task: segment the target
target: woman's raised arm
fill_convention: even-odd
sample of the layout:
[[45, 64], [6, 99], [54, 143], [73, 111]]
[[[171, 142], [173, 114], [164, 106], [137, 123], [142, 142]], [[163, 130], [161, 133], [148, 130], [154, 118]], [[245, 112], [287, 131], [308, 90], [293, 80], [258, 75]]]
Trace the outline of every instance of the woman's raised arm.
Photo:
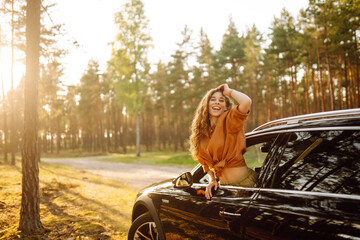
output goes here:
[[222, 84], [216, 89], [223, 89], [223, 94], [232, 98], [238, 103], [238, 111], [240, 111], [242, 113], [248, 113], [250, 110], [251, 104], [252, 102], [250, 98], [245, 94], [236, 90], [232, 89], [229, 88], [228, 84]]

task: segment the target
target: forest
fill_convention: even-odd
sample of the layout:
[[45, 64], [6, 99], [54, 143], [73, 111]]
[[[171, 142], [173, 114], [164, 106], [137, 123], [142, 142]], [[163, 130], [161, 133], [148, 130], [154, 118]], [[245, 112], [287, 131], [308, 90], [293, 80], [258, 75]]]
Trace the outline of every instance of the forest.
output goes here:
[[[64, 151], [82, 151], [96, 153], [121, 153], [147, 151], [187, 151], [190, 125], [196, 108], [202, 97], [208, 90], [226, 82], [231, 87], [247, 94], [252, 100], [251, 114], [247, 122], [246, 131], [270, 120], [302, 114], [360, 107], [359, 39], [360, 35], [360, 0], [309, 0], [307, 8], [300, 11], [297, 16], [292, 16], [285, 8], [269, 24], [270, 34], [261, 33], [255, 25], [240, 30], [230, 16], [228, 27], [224, 31], [220, 48], [215, 50], [205, 31], [195, 33], [185, 25], [175, 51], [169, 54], [170, 60], [151, 64], [148, 60], [148, 52], [152, 45], [148, 22], [142, 1], [132, 0], [126, 3], [121, 11], [116, 14], [114, 20], [118, 32], [112, 44], [112, 54], [108, 62], [106, 72], [99, 72], [99, 62], [90, 58], [78, 85], [66, 85], [62, 83], [64, 67], [61, 60], [67, 52], [56, 40], [56, 35], [63, 34], [61, 25], [51, 24], [46, 25], [44, 19], [54, 6], [42, 0], [41, 9], [40, 68], [40, 79], [38, 85], [38, 146], [41, 154], [58, 154]], [[0, 111], [1, 149], [5, 161], [15, 161], [15, 155], [21, 152], [24, 127], [24, 80], [7, 92], [2, 91]], [[25, 51], [25, 1], [2, 0], [0, 11], [7, 23], [1, 30], [11, 32], [0, 39], [1, 46], [10, 46], [17, 51]], [[14, 61], [14, 59], [3, 59], [3, 61]], [[11, 79], [2, 79], [2, 81], [14, 81]]]

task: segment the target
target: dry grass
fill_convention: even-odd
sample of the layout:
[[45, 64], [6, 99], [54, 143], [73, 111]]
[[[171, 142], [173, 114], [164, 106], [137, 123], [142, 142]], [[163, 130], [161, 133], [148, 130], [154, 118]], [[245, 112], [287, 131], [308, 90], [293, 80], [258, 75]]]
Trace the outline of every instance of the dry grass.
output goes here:
[[0, 239], [126, 239], [127, 233], [130, 226], [131, 211], [136, 195], [136, 191], [123, 185], [118, 181], [103, 178], [74, 168], [57, 165], [52, 165], [44, 163], [40, 163], [40, 188], [41, 192], [40, 205], [40, 209], [41, 220], [45, 230], [36, 235], [28, 236], [22, 235], [18, 230], [21, 201], [21, 164], [17, 162], [17, 166], [12, 166], [0, 164]]

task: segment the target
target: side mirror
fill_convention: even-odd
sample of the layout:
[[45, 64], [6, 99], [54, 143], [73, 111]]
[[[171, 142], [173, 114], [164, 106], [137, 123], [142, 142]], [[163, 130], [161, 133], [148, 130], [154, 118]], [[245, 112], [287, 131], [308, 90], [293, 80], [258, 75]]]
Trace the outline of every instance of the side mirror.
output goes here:
[[185, 172], [174, 179], [172, 183], [175, 188], [187, 188], [192, 186], [193, 182], [193, 178], [191, 173], [189, 172]]

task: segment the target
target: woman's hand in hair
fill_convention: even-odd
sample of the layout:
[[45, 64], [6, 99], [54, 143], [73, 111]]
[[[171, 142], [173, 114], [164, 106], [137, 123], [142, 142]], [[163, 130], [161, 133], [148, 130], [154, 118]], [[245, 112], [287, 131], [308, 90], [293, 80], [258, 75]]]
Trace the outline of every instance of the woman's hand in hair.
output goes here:
[[227, 96], [231, 97], [231, 93], [233, 90], [229, 88], [228, 84], [223, 84], [219, 86], [218, 85], [217, 89], [221, 89], [223, 90], [223, 94], [226, 96]]
[[223, 84], [216, 88], [218, 89], [222, 89], [225, 96], [228, 96], [235, 100], [238, 104], [238, 110], [242, 113], [249, 113], [251, 105], [251, 99], [245, 94], [235, 90], [229, 88], [229, 87], [227, 84]]

